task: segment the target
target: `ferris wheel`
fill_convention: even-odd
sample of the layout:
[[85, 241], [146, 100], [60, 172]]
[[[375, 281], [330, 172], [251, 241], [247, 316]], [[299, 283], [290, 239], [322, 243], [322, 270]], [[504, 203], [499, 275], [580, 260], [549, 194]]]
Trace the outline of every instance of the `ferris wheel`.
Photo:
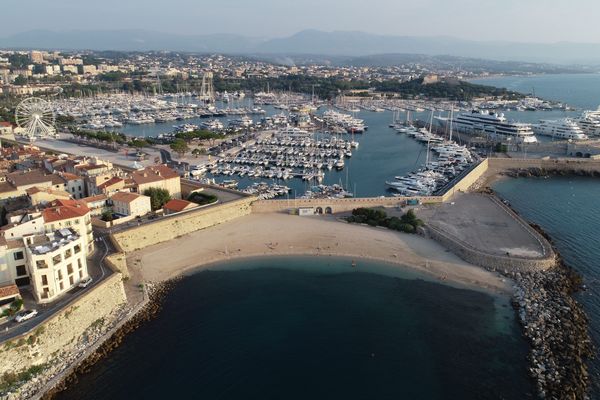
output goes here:
[[38, 97], [31, 97], [20, 102], [16, 108], [15, 115], [16, 122], [19, 127], [23, 128], [23, 135], [27, 137], [31, 140], [37, 138], [55, 135], [56, 130], [54, 126], [55, 122], [54, 112], [50, 103]]

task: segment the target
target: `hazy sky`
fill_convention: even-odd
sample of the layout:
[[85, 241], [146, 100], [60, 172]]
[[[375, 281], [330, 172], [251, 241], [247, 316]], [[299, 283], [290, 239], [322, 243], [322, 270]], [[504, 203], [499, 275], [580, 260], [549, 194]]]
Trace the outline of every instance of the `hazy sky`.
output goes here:
[[35, 29], [65, 30], [82, 29], [143, 29], [185, 34], [232, 33], [264, 37], [286, 36], [307, 28], [326, 30], [360, 30], [374, 33], [416, 36], [452, 36], [477, 40], [502, 40], [528, 42], [554, 42], [559, 41], [600, 42], [600, 0], [352, 0], [162, 0], [0, 0], [0, 37]]

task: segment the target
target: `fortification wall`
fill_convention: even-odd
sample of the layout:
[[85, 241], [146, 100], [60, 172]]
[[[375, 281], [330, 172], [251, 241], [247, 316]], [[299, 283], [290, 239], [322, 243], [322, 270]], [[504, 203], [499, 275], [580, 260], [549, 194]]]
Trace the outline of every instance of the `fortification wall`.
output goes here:
[[556, 171], [568, 173], [575, 173], [579, 172], [592, 173], [600, 173], [600, 160], [588, 159], [559, 158], [557, 159], [527, 159], [505, 158], [490, 158], [488, 161], [489, 167], [492, 172], [501, 172], [509, 170], [530, 169], [534, 168], [547, 171]]
[[445, 202], [451, 199], [456, 193], [460, 192], [464, 192], [468, 191], [470, 187], [478, 181], [488, 170], [489, 165], [488, 163], [488, 159], [484, 159], [483, 161], [472, 170], [465, 176], [454, 184], [442, 197], [442, 201]]
[[113, 234], [114, 241], [118, 243], [117, 247], [121, 252], [127, 253], [153, 245], [174, 239], [180, 236], [222, 223], [251, 213], [251, 203], [255, 197], [250, 197], [218, 205], [205, 208], [176, 214]]
[[299, 208], [310, 207], [315, 208], [320, 207], [324, 210], [329, 207], [332, 213], [350, 211], [357, 208], [364, 207], [395, 207], [403, 205], [408, 200], [414, 199], [418, 200], [422, 203], [438, 203], [442, 201], [442, 198], [438, 196], [422, 196], [418, 197], [385, 197], [363, 198], [325, 199], [300, 199], [278, 200], [263, 200], [255, 201], [252, 205], [252, 213], [263, 213], [287, 211]]
[[16, 373], [34, 366], [47, 364], [50, 369], [52, 365], [58, 365], [71, 357], [74, 352], [82, 351], [88, 346], [91, 337], [99, 337], [108, 327], [109, 323], [116, 319], [121, 308], [127, 302], [121, 274], [114, 273], [92, 288], [67, 307], [58, 312], [46, 321], [36, 326], [29, 332], [0, 344], [0, 376], [6, 373]]
[[117, 271], [121, 273], [122, 277], [127, 279], [130, 278], [129, 270], [128, 270], [125, 253], [119, 252], [118, 253], [114, 253], [106, 257], [104, 261], [113, 271]]
[[472, 264], [477, 265], [492, 271], [499, 271], [520, 272], [546, 270], [556, 265], [556, 260], [553, 253], [548, 254], [548, 256], [539, 258], [527, 258], [503, 256], [486, 253], [474, 248], [466, 243], [432, 226], [427, 226], [427, 232], [428, 236], [435, 240], [458, 256], [462, 259]]

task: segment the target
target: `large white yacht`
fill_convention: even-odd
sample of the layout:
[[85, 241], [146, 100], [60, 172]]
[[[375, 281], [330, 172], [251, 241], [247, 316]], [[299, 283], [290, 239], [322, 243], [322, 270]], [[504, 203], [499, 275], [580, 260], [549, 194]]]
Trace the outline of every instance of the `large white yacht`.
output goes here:
[[[525, 143], [535, 143], [537, 140], [530, 124], [513, 122], [509, 122], [503, 114], [499, 114], [492, 111], [482, 110], [474, 110], [471, 112], [456, 114], [452, 121], [453, 127], [456, 131], [470, 134], [475, 133], [481, 133], [508, 138], [516, 142]], [[437, 120], [444, 125], [449, 122], [449, 118], [437, 117]]]
[[600, 109], [595, 111], [586, 111], [579, 117], [573, 120], [576, 122], [586, 135], [591, 136], [600, 136]]
[[575, 121], [567, 118], [556, 120], [541, 120], [539, 124], [534, 124], [533, 127], [535, 134], [550, 136], [554, 138], [576, 140], [586, 140], [588, 137]]

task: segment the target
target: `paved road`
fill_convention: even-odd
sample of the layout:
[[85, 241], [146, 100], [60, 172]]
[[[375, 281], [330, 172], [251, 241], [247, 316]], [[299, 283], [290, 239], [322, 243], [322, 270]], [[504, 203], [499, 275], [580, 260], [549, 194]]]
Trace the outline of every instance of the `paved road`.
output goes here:
[[13, 321], [8, 322], [0, 326], [0, 341], [8, 340], [34, 329], [38, 325], [46, 320], [98, 284], [113, 272], [105, 266], [104, 261], [112, 246], [105, 237], [98, 237], [96, 243], [97, 249], [92, 257], [87, 262], [90, 275], [94, 281], [86, 288], [75, 287], [58, 300], [52, 303], [45, 305], [35, 305], [38, 312], [37, 316], [27, 321], [20, 323]]

